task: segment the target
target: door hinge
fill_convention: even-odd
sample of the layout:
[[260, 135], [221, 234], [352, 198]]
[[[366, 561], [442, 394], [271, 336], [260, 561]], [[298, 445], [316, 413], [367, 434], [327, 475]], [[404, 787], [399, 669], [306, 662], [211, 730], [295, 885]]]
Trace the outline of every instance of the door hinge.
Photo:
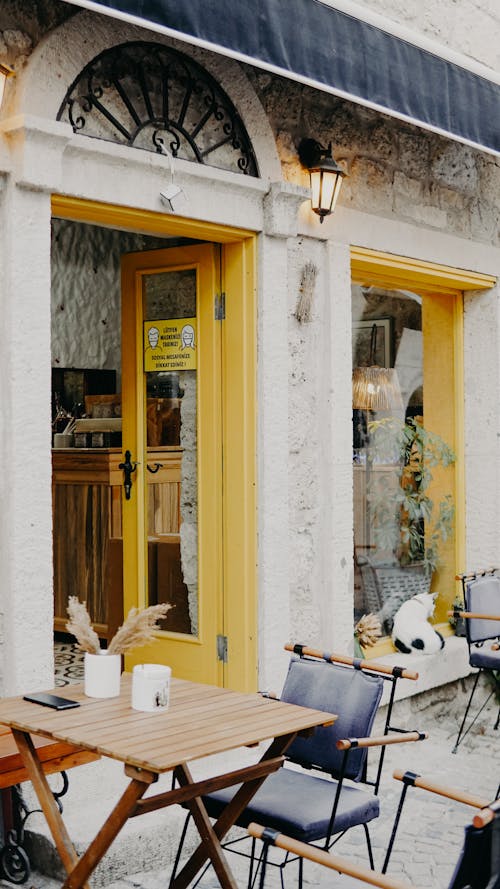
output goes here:
[[214, 304], [214, 314], [215, 320], [220, 321], [225, 320], [225, 292], [220, 293], [215, 295]]
[[218, 634], [217, 637], [217, 659], [224, 663], [228, 663], [228, 640], [226, 636]]

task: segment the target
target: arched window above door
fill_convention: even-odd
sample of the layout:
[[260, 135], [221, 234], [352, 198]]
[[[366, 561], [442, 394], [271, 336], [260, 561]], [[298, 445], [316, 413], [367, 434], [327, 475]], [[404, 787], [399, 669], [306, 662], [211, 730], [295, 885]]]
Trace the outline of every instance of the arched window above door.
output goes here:
[[145, 42], [130, 42], [104, 51], [85, 67], [71, 85], [58, 112], [57, 119], [71, 124], [75, 132], [140, 149], [169, 154], [187, 160], [257, 177], [259, 173], [251, 142], [242, 121], [229, 97], [210, 74], [196, 62], [178, 51], [160, 44]]

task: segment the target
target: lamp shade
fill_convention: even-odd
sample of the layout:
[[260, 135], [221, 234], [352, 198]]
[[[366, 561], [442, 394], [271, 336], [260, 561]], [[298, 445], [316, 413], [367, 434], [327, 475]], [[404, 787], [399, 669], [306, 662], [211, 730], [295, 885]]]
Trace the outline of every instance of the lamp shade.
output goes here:
[[346, 174], [333, 158], [331, 148], [331, 142], [326, 149], [313, 139], [303, 139], [298, 149], [301, 162], [309, 171], [311, 191], [311, 202], [312, 210], [321, 217], [319, 222], [323, 222], [324, 218], [333, 212], [340, 190], [343, 178]]
[[394, 368], [387, 368], [375, 366], [363, 366], [353, 369], [353, 409], [377, 411], [388, 411], [395, 412], [404, 408], [397, 372]]
[[320, 216], [320, 222], [323, 222], [325, 216], [329, 215], [333, 212], [340, 190], [345, 173], [336, 163], [332, 158], [324, 158], [317, 166], [310, 169], [311, 199], [311, 206], [314, 212]]

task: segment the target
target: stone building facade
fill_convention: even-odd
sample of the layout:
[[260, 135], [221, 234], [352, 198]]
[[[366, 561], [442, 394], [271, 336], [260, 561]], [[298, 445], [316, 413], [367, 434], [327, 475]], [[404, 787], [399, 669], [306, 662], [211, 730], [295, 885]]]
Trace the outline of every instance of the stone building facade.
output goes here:
[[[0, 334], [0, 377], [2, 413], [2, 514], [0, 518], [1, 693], [53, 685], [53, 527], [51, 481], [51, 367], [116, 367], [120, 330], [109, 321], [119, 313], [120, 272], [106, 238], [74, 218], [51, 221], [53, 195], [161, 214], [160, 191], [170, 172], [166, 156], [119, 144], [119, 140], [88, 138], [57, 117], [68, 89], [86, 66], [102, 52], [136, 40], [171, 47], [197, 62], [225, 91], [242, 120], [258, 163], [258, 177], [179, 159], [174, 174], [188, 201], [181, 215], [217, 226], [251, 231], [257, 234], [256, 389], [256, 658], [259, 687], [278, 687], [286, 661], [281, 644], [290, 639], [337, 650], [351, 650], [354, 596], [351, 263], [371, 250], [379, 256], [406, 258], [417, 265], [458, 270], [456, 289], [464, 293], [460, 351], [460, 490], [456, 514], [463, 531], [462, 563], [452, 562], [453, 572], [496, 563], [500, 528], [499, 383], [500, 166], [498, 156], [247, 63], [57, 0], [23, 3], [5, 0], [0, 5], [0, 60], [13, 66], [17, 75], [7, 83], [0, 121], [0, 183], [2, 324]], [[500, 17], [493, 0], [448, 0], [440, 5], [369, 0], [358, 4], [360, 18], [389, 25], [451, 56], [484, 66], [494, 83], [499, 83], [498, 42], [493, 39]], [[301, 166], [296, 148], [302, 138], [312, 136], [322, 144], [332, 143], [335, 159], [347, 173], [336, 210], [322, 225], [310, 209], [307, 171]], [[141, 229], [122, 231], [113, 232], [119, 254], [162, 246], [161, 238]], [[427, 685], [454, 679], [468, 671], [463, 651], [431, 664]], [[307, 324], [296, 318], [305, 264], [313, 263], [316, 275]]]

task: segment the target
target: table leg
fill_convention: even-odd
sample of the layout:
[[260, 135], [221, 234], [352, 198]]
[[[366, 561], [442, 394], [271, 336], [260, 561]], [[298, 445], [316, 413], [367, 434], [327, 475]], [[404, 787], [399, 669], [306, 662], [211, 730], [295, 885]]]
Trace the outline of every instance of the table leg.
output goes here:
[[[32, 783], [52, 834], [57, 849], [66, 872], [70, 873], [78, 862], [78, 857], [67, 831], [60, 812], [40, 762], [29, 733], [12, 728], [12, 732], [27, 772]], [[87, 882], [80, 884], [89, 889]]]
[[[210, 819], [200, 798], [196, 797], [186, 802], [188, 806], [201, 838], [206, 860], [210, 858], [221, 886], [225, 889], [239, 889], [229, 868], [221, 847], [220, 841], [214, 831]], [[176, 769], [176, 776], [183, 787], [194, 782], [187, 765], [184, 764]], [[173, 885], [178, 885], [176, 880]]]
[[134, 810], [137, 802], [144, 794], [148, 787], [157, 776], [153, 776], [145, 771], [143, 778], [133, 778], [129, 784], [104, 824], [77, 863], [67, 877], [62, 889], [79, 889], [88, 884], [84, 883], [107, 851], [111, 844]]
[[[267, 776], [263, 776], [249, 781], [243, 782], [233, 798], [223, 811], [216, 823], [212, 825], [201, 799], [196, 798], [189, 803], [190, 809], [201, 837], [202, 841], [170, 885], [169, 889], [186, 889], [210, 857], [223, 889], [235, 889], [236, 884], [222, 852], [220, 841], [236, 822]], [[282, 755], [296, 737], [296, 732], [275, 739], [262, 757], [262, 761]], [[176, 776], [181, 784], [193, 783], [186, 764], [175, 768]]]

